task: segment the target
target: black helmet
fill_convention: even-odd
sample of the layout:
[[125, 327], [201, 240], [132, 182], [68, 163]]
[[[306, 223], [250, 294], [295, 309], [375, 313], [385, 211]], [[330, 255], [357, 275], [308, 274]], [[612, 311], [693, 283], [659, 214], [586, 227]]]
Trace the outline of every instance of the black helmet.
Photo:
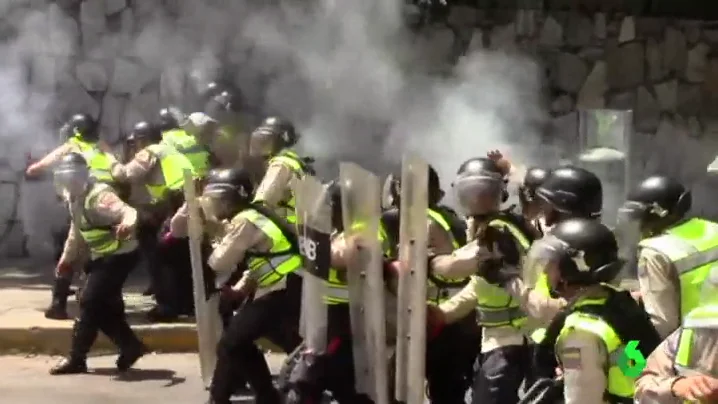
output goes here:
[[642, 226], [651, 231], [659, 231], [684, 218], [692, 206], [692, 196], [690, 191], [686, 189], [684, 185], [678, 181], [665, 176], [651, 176], [643, 181], [628, 194], [627, 200], [621, 208], [621, 213], [641, 222]]
[[488, 209], [496, 209], [493, 207], [484, 206], [478, 207], [479, 204], [483, 205], [484, 203], [478, 201], [484, 196], [495, 197], [497, 203], [506, 202], [508, 195], [506, 188], [507, 181], [503, 172], [494, 160], [484, 157], [476, 157], [468, 160], [461, 164], [457, 172], [457, 176], [452, 186], [456, 194], [458, 200], [468, 215], [481, 215], [494, 212], [485, 211]]
[[285, 148], [294, 146], [299, 141], [299, 135], [296, 131], [294, 125], [289, 121], [285, 119], [273, 116], [266, 119], [251, 133], [250, 154], [257, 157], [266, 157], [275, 154]]
[[546, 224], [550, 226], [560, 220], [571, 217], [600, 218], [602, 209], [603, 197], [601, 181], [595, 174], [583, 168], [572, 166], [564, 166], [551, 171], [540, 186], [535, 191], [537, 197], [544, 201], [550, 210], [546, 215]]
[[183, 119], [182, 113], [177, 108], [171, 107], [167, 107], [169, 108], [164, 108], [159, 111], [159, 127], [162, 132], [171, 130], [179, 128], [180, 124]]
[[618, 256], [618, 245], [614, 233], [607, 227], [598, 221], [586, 218], [571, 218], [557, 224], [545, 239], [541, 241], [553, 255], [552, 261], [557, 263], [562, 280], [569, 284], [588, 285], [612, 281], [620, 271], [624, 263]]
[[200, 95], [205, 102], [210, 100], [214, 97], [218, 95], [223, 91], [228, 90], [228, 86], [217, 81], [213, 81], [208, 84], [205, 88]]
[[213, 215], [219, 219], [229, 219], [245, 206], [249, 204], [252, 199], [254, 189], [250, 178], [248, 174], [245, 170], [237, 168], [226, 168], [224, 169], [213, 169], [208, 173], [202, 194]]
[[[395, 171], [389, 175], [386, 181], [384, 189], [384, 198], [389, 206], [395, 207], [399, 207], [401, 191], [401, 171]], [[440, 202], [444, 195], [444, 192], [441, 188], [439, 175], [432, 165], [428, 165], [428, 185], [428, 207], [435, 207]]]
[[158, 126], [157, 126], [145, 121], [140, 121], [134, 125], [132, 132], [127, 136], [126, 140], [130, 142], [135, 142], [139, 140], [147, 140], [152, 143], [156, 143], [162, 140], [162, 134]]
[[82, 113], [80, 114], [76, 114], [72, 116], [68, 123], [74, 133], [79, 134], [83, 140], [90, 142], [95, 142], [99, 140], [99, 130], [97, 121], [87, 114]]

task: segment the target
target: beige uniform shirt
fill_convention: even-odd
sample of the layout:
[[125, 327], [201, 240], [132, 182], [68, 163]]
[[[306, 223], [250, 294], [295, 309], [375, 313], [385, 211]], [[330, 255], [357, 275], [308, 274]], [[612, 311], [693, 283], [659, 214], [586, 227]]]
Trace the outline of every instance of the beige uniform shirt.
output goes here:
[[29, 170], [38, 173], [46, 170], [56, 163], [64, 156], [70, 153], [81, 153], [81, 150], [77, 144], [69, 142], [65, 142], [47, 154], [39, 160], [30, 165]]
[[639, 251], [638, 270], [639, 289], [647, 312], [660, 336], [664, 338], [678, 328], [681, 322], [680, 282], [675, 267], [667, 256], [655, 250], [648, 248], [644, 248]]
[[280, 206], [282, 203], [290, 200], [292, 196], [291, 189], [291, 180], [298, 177], [294, 171], [281, 162], [274, 162], [269, 165], [263, 178], [256, 190], [254, 201], [263, 203], [272, 209], [281, 217], [285, 217], [292, 212], [290, 208]]
[[[580, 330], [573, 329], [566, 332], [559, 340], [556, 347], [556, 354], [562, 369], [564, 381], [564, 404], [604, 404], [604, 394], [608, 385], [608, 376], [606, 370], [609, 365], [609, 359], [608, 350], [603, 340], [597, 335]], [[584, 292], [587, 297], [597, 298], [606, 296], [606, 292], [598, 287], [588, 288]]]
[[[684, 402], [673, 395], [671, 389], [678, 376], [673, 366], [679, 344], [680, 328], [669, 335], [648, 358], [646, 366], [636, 382], [635, 398], [637, 403], [678, 404]], [[695, 364], [695, 368], [699, 369], [704, 373], [718, 377], [718, 330], [710, 330], [700, 331], [696, 330], [691, 351], [691, 363]]]
[[[80, 218], [84, 216], [91, 225], [100, 227], [113, 226], [123, 223], [133, 229], [137, 223], [137, 211], [125, 203], [118, 197], [110, 186], [103, 184], [94, 184], [93, 187], [101, 187], [102, 191], [93, 200], [91, 205], [85, 210], [85, 197], [68, 201], [72, 218], [71, 225], [64, 247], [60, 262], [73, 265], [83, 261], [90, 253], [86, 243], [80, 232]], [[137, 248], [137, 241], [134, 234], [128, 239], [122, 241], [122, 246], [115, 254], [130, 252]]]
[[[262, 253], [270, 251], [274, 242], [262, 231], [250, 221], [238, 214], [226, 225], [225, 233], [221, 240], [216, 246], [208, 259], [208, 265], [216, 272], [220, 274], [231, 274], [242, 261], [247, 253], [252, 252]], [[239, 290], [249, 291], [254, 290], [258, 286], [257, 281], [251, 271], [246, 271], [243, 276], [233, 288]], [[263, 293], [280, 289], [285, 286], [285, 282], [281, 281], [269, 288], [263, 289]]]
[[151, 184], [164, 184], [164, 177], [158, 157], [145, 148], [136, 153], [133, 159], [125, 165], [115, 161], [112, 166], [112, 175], [115, 180], [122, 183], [129, 183], [131, 186], [131, 193], [130, 200], [133, 206], [144, 206], [152, 204], [152, 198], [144, 185]]

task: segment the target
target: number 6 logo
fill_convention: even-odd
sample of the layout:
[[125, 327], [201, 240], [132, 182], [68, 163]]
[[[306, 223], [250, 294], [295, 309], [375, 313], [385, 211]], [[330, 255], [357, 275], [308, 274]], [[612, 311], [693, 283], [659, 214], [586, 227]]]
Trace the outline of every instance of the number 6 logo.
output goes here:
[[311, 261], [315, 261], [316, 259], [317, 251], [316, 253], [317, 246], [315, 241], [305, 237], [301, 236], [299, 238], [299, 244], [300, 254], [304, 256]]

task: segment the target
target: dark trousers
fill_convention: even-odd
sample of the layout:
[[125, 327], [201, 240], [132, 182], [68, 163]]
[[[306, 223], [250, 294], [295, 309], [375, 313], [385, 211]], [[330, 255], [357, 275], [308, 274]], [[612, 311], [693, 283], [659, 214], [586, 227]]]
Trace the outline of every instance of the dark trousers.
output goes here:
[[150, 286], [153, 290], [157, 299], [160, 300], [165, 296], [157, 288], [162, 284], [161, 273], [162, 260], [158, 249], [159, 243], [159, 233], [161, 228], [161, 224], [150, 222], [140, 222], [137, 227], [137, 236], [139, 243], [139, 248], [150, 279]]
[[328, 318], [327, 347], [326, 352], [320, 353], [305, 352], [301, 354], [299, 361], [290, 378], [292, 389], [290, 404], [303, 404], [320, 403], [325, 391], [331, 392], [334, 400], [342, 404], [359, 404], [372, 402], [368, 397], [358, 394], [355, 388], [355, 380], [352, 344], [352, 336], [348, 304], [328, 306]]
[[71, 351], [70, 355], [72, 359], [81, 361], [85, 360], [99, 332], [103, 332], [120, 350], [135, 348], [141, 343], [128, 324], [125, 313], [125, 307], [122, 294], [122, 288], [129, 274], [136, 264], [138, 256], [136, 252], [104, 257], [89, 262], [86, 268], [87, 274], [86, 282], [80, 297], [80, 314], [75, 323]]
[[159, 244], [157, 253], [160, 258], [161, 264], [157, 271], [162, 284], [156, 288], [156, 296], [158, 304], [162, 305], [171, 311], [178, 314], [194, 315], [193, 285], [192, 272], [189, 249], [189, 240], [185, 238], [181, 239], [174, 239], [168, 244]]
[[299, 311], [301, 299], [301, 287], [297, 288], [288, 285], [285, 289], [268, 293], [246, 304], [235, 313], [220, 340], [217, 350], [218, 360], [215, 369], [210, 390], [211, 397], [217, 404], [227, 404], [236, 389], [237, 380], [246, 380], [255, 393], [255, 402], [259, 404], [280, 404], [280, 395], [273, 385], [271, 373], [262, 351], [256, 346], [255, 341], [260, 338], [266, 338], [283, 349], [287, 353], [291, 352], [302, 342], [298, 333]]
[[528, 344], [502, 347], [482, 354], [482, 362], [474, 381], [471, 403], [478, 404], [496, 404], [515, 403], [519, 401], [518, 392], [523, 380], [527, 373], [531, 353]]
[[426, 376], [430, 401], [439, 404], [464, 404], [466, 392], [471, 385], [472, 380], [468, 378], [472, 373], [473, 364], [480, 350], [480, 330], [472, 315], [462, 321], [446, 326], [439, 334], [428, 341], [426, 356]]

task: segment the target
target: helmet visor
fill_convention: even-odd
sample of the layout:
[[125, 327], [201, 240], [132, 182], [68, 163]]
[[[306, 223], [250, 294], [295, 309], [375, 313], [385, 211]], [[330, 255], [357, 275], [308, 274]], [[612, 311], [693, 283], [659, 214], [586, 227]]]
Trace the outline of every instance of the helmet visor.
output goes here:
[[264, 127], [259, 127], [252, 132], [250, 140], [249, 150], [249, 154], [251, 157], [268, 158], [272, 156], [275, 152], [275, 135], [270, 128]]
[[488, 213], [494, 211], [500, 203], [502, 192], [504, 188], [504, 182], [500, 176], [482, 175], [459, 177], [453, 186], [456, 199], [462, 208], [466, 213], [476, 215]]
[[89, 171], [83, 167], [59, 167], [53, 171], [53, 183], [57, 193], [66, 197], [71, 197], [81, 194], [86, 188], [89, 178]]
[[549, 276], [549, 286], [551, 283], [550, 279], [556, 278], [558, 264], [565, 248], [564, 243], [552, 236], [549, 235], [533, 243], [524, 260], [522, 275], [525, 283], [530, 287], [536, 287], [542, 276]]
[[208, 184], [204, 189], [200, 200], [200, 204], [207, 218], [219, 220], [230, 219], [236, 210], [238, 199], [240, 196], [235, 188], [224, 184]]

